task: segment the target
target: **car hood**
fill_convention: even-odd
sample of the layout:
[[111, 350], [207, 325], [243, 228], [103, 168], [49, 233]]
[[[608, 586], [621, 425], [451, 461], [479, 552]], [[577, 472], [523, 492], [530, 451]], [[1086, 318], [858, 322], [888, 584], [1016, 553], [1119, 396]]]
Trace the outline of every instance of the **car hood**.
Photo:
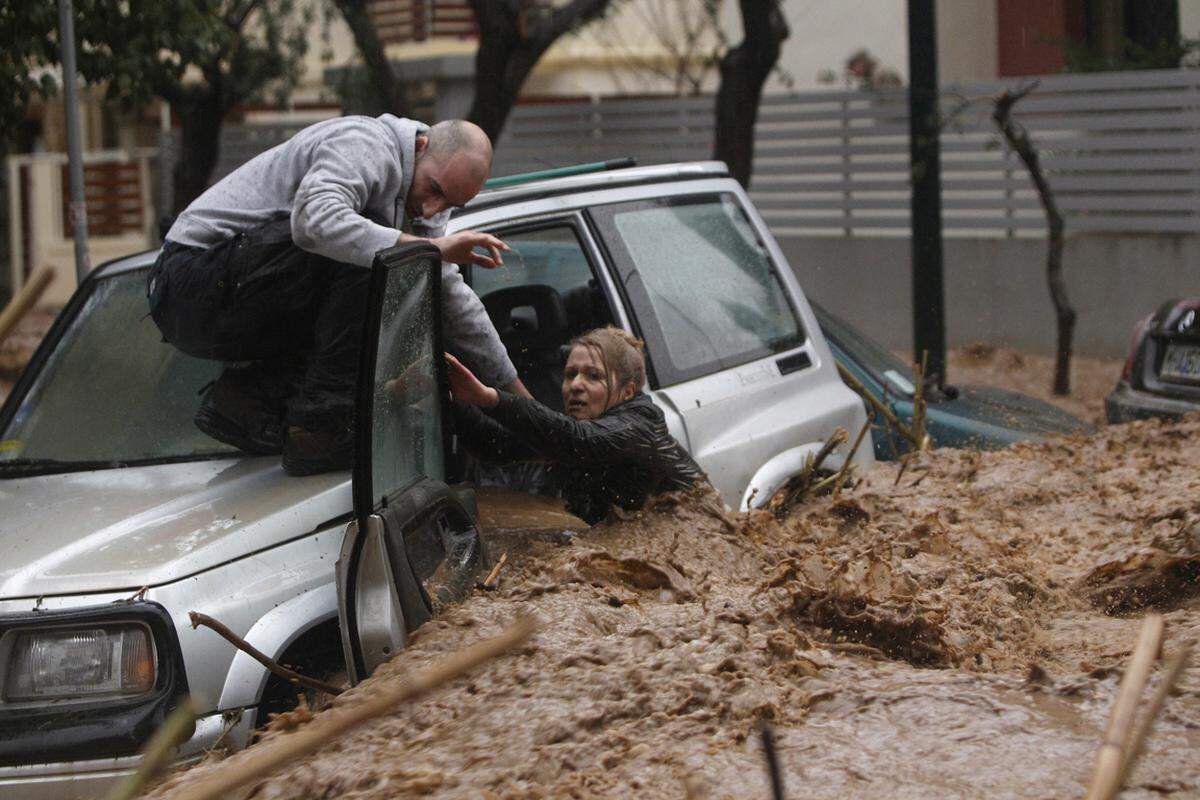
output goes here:
[[287, 477], [276, 457], [231, 459], [45, 475], [0, 481], [0, 600], [70, 593], [103, 593], [168, 583], [308, 533], [352, 511], [349, 475], [344, 472], [301, 478]]
[[1092, 426], [1071, 414], [1047, 402], [1020, 393], [989, 387], [968, 385], [956, 387], [959, 393], [956, 398], [929, 405], [931, 412], [936, 408], [939, 413], [960, 418], [967, 422], [999, 429], [1007, 429], [1013, 432], [1012, 441], [1038, 436], [1093, 431]]

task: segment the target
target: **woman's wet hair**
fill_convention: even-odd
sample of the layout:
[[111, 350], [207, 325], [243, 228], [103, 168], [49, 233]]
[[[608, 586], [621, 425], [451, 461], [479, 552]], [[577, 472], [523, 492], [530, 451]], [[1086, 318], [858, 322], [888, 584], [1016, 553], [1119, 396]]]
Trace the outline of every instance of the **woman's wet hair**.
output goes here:
[[577, 346], [583, 346], [595, 353], [607, 372], [610, 388], [615, 389], [623, 386], [627, 383], [633, 383], [635, 390], [640, 390], [646, 379], [646, 372], [643, 342], [624, 330], [613, 326], [608, 326], [588, 331], [572, 339], [565, 350], [567, 355]]

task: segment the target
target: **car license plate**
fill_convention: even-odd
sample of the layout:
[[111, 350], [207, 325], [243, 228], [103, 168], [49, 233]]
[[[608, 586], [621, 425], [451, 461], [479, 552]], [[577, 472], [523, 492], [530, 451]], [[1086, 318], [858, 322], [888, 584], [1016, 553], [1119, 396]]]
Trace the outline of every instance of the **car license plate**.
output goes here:
[[1167, 348], [1160, 373], [1162, 379], [1192, 382], [1200, 382], [1200, 346], [1173, 344], [1169, 344]]

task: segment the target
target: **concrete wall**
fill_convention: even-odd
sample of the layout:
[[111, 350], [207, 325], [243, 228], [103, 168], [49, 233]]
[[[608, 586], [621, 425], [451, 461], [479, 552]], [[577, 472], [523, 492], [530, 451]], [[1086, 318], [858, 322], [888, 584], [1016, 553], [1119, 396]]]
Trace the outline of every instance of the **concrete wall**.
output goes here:
[[[1077, 311], [1076, 352], [1085, 355], [1124, 357], [1134, 325], [1169, 297], [1200, 296], [1200, 236], [1087, 234], [1069, 238], [1064, 253], [1064, 270], [1069, 296]], [[946, 239], [944, 252], [948, 343], [951, 347], [981, 340], [1044, 353], [1052, 352], [1055, 339], [1054, 315], [1045, 279], [1045, 241], [1038, 239], [978, 239]], [[784, 236], [778, 240], [807, 293], [830, 310], [840, 314], [894, 350], [912, 347], [910, 264], [909, 238]]]

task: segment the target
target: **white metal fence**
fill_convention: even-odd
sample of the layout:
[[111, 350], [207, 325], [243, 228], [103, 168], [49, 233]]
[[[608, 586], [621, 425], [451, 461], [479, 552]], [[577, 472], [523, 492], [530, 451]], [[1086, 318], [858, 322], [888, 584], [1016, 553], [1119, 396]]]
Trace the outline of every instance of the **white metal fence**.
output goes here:
[[[1041, 78], [1036, 90], [1014, 107], [1013, 117], [1029, 130], [1059, 207], [1068, 219], [1068, 231], [1200, 233], [1200, 71], [1155, 71]], [[866, 96], [856, 93], [770, 98], [762, 107], [757, 134], [754, 198], [775, 225], [800, 228], [894, 229], [908, 231], [909, 183], [907, 97], [903, 91]], [[943, 221], [948, 232], [1044, 231], [1042, 211], [1027, 172], [998, 136], [992, 118], [993, 98], [1006, 88], [1016, 88], [1022, 81], [998, 81], [953, 88], [942, 94]]]
[[587, 102], [523, 105], [515, 108], [497, 144], [493, 174], [502, 175], [623, 157], [634, 157], [641, 165], [711, 158], [713, 138], [713, 97], [705, 96], [680, 98], [605, 98]]
[[[1200, 69], [1043, 76], [1037, 89], [1014, 107], [1014, 119], [1029, 129], [1070, 232], [1153, 233], [1200, 233]], [[752, 197], [774, 230], [783, 234], [907, 235], [909, 227], [908, 103], [905, 89], [879, 92], [829, 90], [765, 96], [758, 117]], [[646, 164], [710, 158], [713, 138], [713, 97], [617, 99], [517, 106], [498, 144], [493, 174], [500, 175], [627, 156]], [[992, 99], [1005, 88], [1015, 89], [1034, 79], [1012, 79], [945, 88], [941, 103], [944, 224], [948, 235], [1037, 235], [1044, 231], [1042, 212], [1026, 170], [1002, 142], [991, 121]], [[249, 157], [291, 136], [298, 126], [226, 126], [216, 179]], [[169, 197], [173, 139], [165, 138], [162, 196]]]
[[[1165, 70], [1043, 77], [1035, 91], [1015, 106], [1014, 118], [1029, 130], [1070, 231], [1200, 233], [1200, 70]], [[908, 233], [909, 225], [908, 103], [906, 91], [823, 91], [766, 96], [758, 117], [752, 197], [774, 229], [786, 233]], [[713, 98], [648, 99], [517, 107], [497, 149], [496, 175], [625, 155], [649, 163], [708, 158], [712, 152]], [[1017, 89], [1030, 79], [1013, 79], [946, 88], [941, 101], [944, 223], [948, 234], [986, 235], [1043, 231], [1045, 222], [1028, 174], [1000, 139], [991, 120], [992, 99], [1005, 88]]]

